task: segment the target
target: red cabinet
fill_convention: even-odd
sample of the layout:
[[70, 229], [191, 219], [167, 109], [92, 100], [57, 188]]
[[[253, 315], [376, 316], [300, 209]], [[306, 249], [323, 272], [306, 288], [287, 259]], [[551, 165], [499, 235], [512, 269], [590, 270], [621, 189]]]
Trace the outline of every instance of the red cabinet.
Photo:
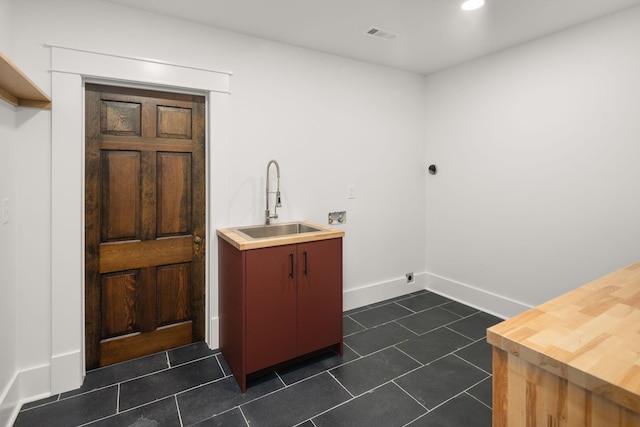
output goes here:
[[342, 238], [240, 251], [219, 237], [219, 288], [220, 348], [242, 391], [246, 391], [246, 376], [317, 350], [333, 348], [342, 353]]

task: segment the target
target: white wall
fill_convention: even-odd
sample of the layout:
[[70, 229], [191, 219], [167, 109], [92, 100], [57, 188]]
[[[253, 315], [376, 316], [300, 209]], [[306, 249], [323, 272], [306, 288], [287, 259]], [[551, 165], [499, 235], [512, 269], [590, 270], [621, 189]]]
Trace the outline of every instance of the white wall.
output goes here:
[[[283, 208], [279, 210], [281, 221], [303, 219], [324, 223], [329, 211], [348, 210], [344, 248], [345, 303], [353, 306], [418, 289], [424, 277], [425, 262], [424, 235], [424, 171], [423, 80], [420, 76], [231, 33], [93, 0], [22, 0], [13, 2], [14, 61], [48, 94], [51, 88], [48, 43], [120, 55], [158, 59], [177, 64], [232, 72], [229, 133], [229, 200], [212, 200], [212, 208], [227, 211], [228, 222], [215, 227], [261, 223], [264, 207], [264, 179], [267, 162], [274, 157], [281, 164]], [[21, 109], [16, 116], [18, 122], [15, 172], [16, 194], [21, 214], [16, 226], [20, 238], [16, 243], [18, 370], [35, 379], [44, 377], [51, 357], [50, 233], [51, 113]], [[418, 283], [412, 287], [401, 286], [406, 271], [416, 272]], [[348, 184], [356, 185], [356, 200], [347, 200]], [[217, 315], [216, 298], [211, 295], [213, 316]], [[42, 379], [41, 391], [50, 386]]]
[[440, 172], [426, 181], [427, 270], [429, 286], [508, 316], [527, 305], [535, 305], [640, 259], [640, 125], [640, 49], [640, 6], [630, 10], [429, 76], [426, 80], [427, 162], [438, 164]]
[[[3, 224], [1, 218], [2, 214], [0, 211], [0, 287], [1, 291], [0, 304], [0, 340], [3, 349], [0, 353], [0, 425], [6, 425], [11, 416], [17, 398], [14, 387], [16, 370], [16, 286], [15, 263], [16, 233], [15, 222], [15, 171], [14, 167], [16, 138], [16, 117], [15, 108], [3, 100], [0, 100], [0, 209], [2, 209], [2, 200], [8, 198], [11, 210], [8, 223]], [[11, 2], [2, 0], [0, 4], [0, 52], [6, 55], [12, 55], [12, 45]]]

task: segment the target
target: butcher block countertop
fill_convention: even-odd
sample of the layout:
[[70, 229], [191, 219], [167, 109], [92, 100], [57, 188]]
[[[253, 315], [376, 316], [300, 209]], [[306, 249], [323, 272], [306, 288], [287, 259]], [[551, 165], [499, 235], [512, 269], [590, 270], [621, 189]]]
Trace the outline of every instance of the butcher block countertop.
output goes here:
[[[310, 222], [304, 221], [296, 222], [319, 230], [319, 231], [260, 238], [252, 238], [237, 230], [248, 227], [238, 227], [218, 229], [217, 235], [239, 250], [246, 250], [263, 248], [291, 244], [309, 242], [343, 237], [345, 233], [344, 231]], [[286, 225], [290, 223], [273, 224], [275, 225]]]
[[640, 412], [640, 261], [567, 293], [539, 306], [489, 328], [487, 332], [487, 341], [495, 347], [538, 367], [567, 380], [633, 411]]

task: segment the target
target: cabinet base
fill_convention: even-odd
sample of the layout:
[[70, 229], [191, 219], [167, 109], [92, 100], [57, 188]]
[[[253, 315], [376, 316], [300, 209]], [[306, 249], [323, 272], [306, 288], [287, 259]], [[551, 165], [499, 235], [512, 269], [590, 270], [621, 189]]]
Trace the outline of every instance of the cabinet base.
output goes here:
[[585, 389], [574, 383], [493, 346], [493, 427], [541, 425], [556, 427], [569, 426], [640, 426], [640, 414], [609, 400], [606, 395], [596, 393]]
[[[296, 365], [325, 354], [334, 353], [336, 356], [343, 357], [343, 343], [341, 340], [339, 343], [299, 356], [293, 359], [253, 372], [244, 374], [240, 373], [233, 373], [235, 379], [242, 393], [246, 393], [247, 384], [252, 381], [275, 371]], [[225, 356], [223, 350], [222, 352], [223, 356]]]

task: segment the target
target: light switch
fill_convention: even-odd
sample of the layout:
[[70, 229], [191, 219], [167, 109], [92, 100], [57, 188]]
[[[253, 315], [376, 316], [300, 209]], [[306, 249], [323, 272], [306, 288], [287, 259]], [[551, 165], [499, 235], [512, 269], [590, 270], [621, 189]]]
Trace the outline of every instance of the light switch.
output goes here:
[[356, 192], [355, 185], [351, 184], [347, 186], [348, 192], [348, 199], [355, 199], [356, 197]]
[[10, 215], [9, 208], [9, 198], [4, 198], [6, 199], [2, 199], [2, 215], [1, 213], [2, 219], [2, 224], [7, 224], [9, 221], [9, 213]]

